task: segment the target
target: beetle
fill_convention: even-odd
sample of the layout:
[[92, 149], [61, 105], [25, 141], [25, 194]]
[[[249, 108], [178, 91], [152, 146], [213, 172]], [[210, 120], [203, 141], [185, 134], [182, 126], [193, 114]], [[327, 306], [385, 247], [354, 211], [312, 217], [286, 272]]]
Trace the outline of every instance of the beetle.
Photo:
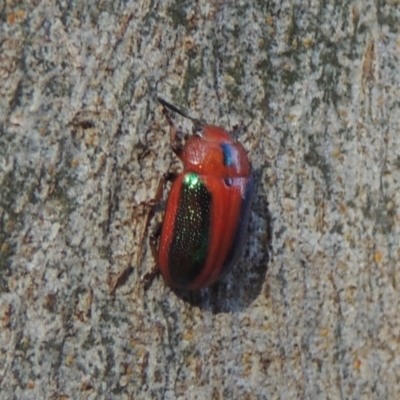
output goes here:
[[[240, 257], [247, 235], [249, 217], [255, 187], [250, 164], [245, 150], [241, 143], [233, 139], [230, 133], [223, 128], [205, 123], [189, 116], [165, 100], [157, 98], [163, 107], [163, 113], [170, 127], [170, 139], [172, 150], [183, 163], [183, 172], [174, 179], [168, 198], [158, 248], [158, 267], [167, 284], [173, 287], [195, 290], [210, 286], [225, 275]], [[179, 144], [178, 131], [171, 118], [168, 109], [194, 121], [194, 134], [188, 138], [183, 146]], [[157, 255], [157, 249], [152, 248], [153, 254]]]

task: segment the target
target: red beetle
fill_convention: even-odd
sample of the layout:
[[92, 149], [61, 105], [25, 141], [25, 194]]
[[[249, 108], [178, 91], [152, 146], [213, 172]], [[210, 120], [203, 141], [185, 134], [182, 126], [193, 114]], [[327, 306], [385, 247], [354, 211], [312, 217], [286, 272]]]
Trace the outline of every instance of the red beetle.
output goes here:
[[[170, 286], [194, 290], [209, 286], [226, 274], [239, 258], [247, 235], [249, 217], [254, 188], [250, 164], [244, 147], [238, 142], [223, 128], [205, 124], [187, 115], [162, 99], [158, 99], [163, 106], [163, 112], [170, 126], [170, 138], [173, 151], [183, 163], [184, 170], [174, 181], [168, 198], [158, 251], [158, 266], [165, 280]], [[190, 137], [182, 148], [178, 143], [177, 130], [169, 115], [168, 108], [193, 121], [198, 133]]]

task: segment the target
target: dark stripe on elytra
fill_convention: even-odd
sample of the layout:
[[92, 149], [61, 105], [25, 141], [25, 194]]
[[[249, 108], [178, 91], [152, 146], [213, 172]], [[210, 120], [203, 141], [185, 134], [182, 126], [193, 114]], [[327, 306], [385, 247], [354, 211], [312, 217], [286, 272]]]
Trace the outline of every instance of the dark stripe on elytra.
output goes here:
[[231, 166], [232, 164], [232, 149], [231, 145], [227, 143], [224, 143], [219, 146], [222, 148], [223, 156], [223, 164], [226, 166]]
[[183, 178], [177, 210], [173, 235], [168, 257], [169, 269], [171, 278], [175, 285], [182, 287], [186, 287], [196, 279], [204, 268], [207, 258], [212, 198], [206, 187], [196, 174], [190, 174], [198, 177], [198, 181], [195, 185], [187, 183]]
[[251, 205], [255, 189], [254, 181], [250, 175], [247, 185], [246, 185], [244, 197], [242, 201], [239, 218], [234, 239], [224, 263], [221, 271], [220, 278], [224, 276], [238, 260], [240, 256], [244, 246], [247, 235], [249, 216], [250, 218]]

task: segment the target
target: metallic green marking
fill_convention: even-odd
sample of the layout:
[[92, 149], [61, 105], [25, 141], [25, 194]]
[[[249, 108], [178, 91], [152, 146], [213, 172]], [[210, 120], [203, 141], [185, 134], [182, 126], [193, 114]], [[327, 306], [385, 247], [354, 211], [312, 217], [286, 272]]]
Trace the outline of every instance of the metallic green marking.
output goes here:
[[212, 197], [198, 175], [194, 173], [188, 173], [183, 179], [176, 216], [173, 236], [169, 253], [169, 265], [171, 277], [173, 281], [176, 285], [184, 287], [190, 284], [201, 272], [205, 264], [207, 257], [210, 224], [210, 220]]
[[198, 184], [199, 184], [200, 180], [198, 175], [194, 173], [193, 173], [186, 175], [184, 179], [184, 184], [188, 186], [189, 189], [195, 189]]

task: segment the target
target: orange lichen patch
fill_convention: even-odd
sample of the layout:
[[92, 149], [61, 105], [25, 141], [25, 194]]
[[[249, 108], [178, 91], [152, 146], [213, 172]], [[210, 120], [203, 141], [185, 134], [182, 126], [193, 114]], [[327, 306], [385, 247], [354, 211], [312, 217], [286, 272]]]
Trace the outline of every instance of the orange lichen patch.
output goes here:
[[194, 48], [195, 44], [193, 37], [189, 36], [188, 36], [183, 39], [183, 47], [184, 47], [186, 51], [192, 50]]
[[96, 96], [94, 100], [95, 104], [100, 106], [104, 104], [104, 101], [102, 97], [100, 96]]
[[303, 41], [303, 46], [306, 48], [311, 48], [311, 47], [313, 43], [313, 39], [308, 37], [309, 38], [304, 38]]
[[69, 367], [73, 362], [74, 359], [74, 355], [72, 354], [70, 354], [66, 357], [65, 361], [65, 365]]
[[252, 354], [248, 352], [244, 354], [242, 360], [244, 364], [249, 364], [251, 362], [251, 358]]
[[382, 253], [380, 252], [376, 252], [374, 256], [374, 259], [376, 263], [379, 263], [382, 259]]
[[348, 303], [349, 301], [349, 303], [354, 301], [354, 299], [356, 292], [356, 287], [354, 286], [349, 286], [345, 291], [345, 298]]
[[6, 253], [7, 253], [9, 249], [9, 245], [5, 242], [3, 243], [2, 244], [0, 248], [1, 253], [5, 254]]
[[244, 367], [244, 374], [245, 376], [249, 376], [251, 372], [252, 362], [252, 357], [251, 353], [245, 353], [242, 358], [242, 362]]
[[193, 335], [192, 331], [187, 331], [184, 335], [184, 340], [189, 342], [193, 339]]
[[356, 370], [359, 370], [361, 366], [361, 361], [358, 359], [355, 360], [353, 365]]
[[268, 323], [264, 323], [262, 326], [262, 329], [266, 331], [272, 330], [270, 329], [273, 327], [272, 324], [267, 322]]
[[367, 47], [365, 52], [363, 65], [362, 69], [363, 73], [363, 80], [364, 84], [367, 80], [372, 80], [373, 78], [373, 72], [375, 57], [375, 49], [374, 42], [370, 41]]
[[341, 152], [337, 149], [336, 148], [333, 152], [333, 156], [334, 158], [338, 158], [340, 156]]
[[3, 314], [1, 317], [2, 325], [4, 328], [8, 328], [10, 325], [12, 313], [12, 309], [11, 304], [9, 304], [3, 307], [1, 311], [3, 311], [2, 314]]
[[97, 146], [97, 134], [95, 130], [91, 128], [88, 128], [85, 132], [85, 144], [89, 146], [93, 146], [93, 147]]
[[7, 19], [7, 23], [10, 25], [14, 24], [17, 20], [21, 20], [25, 17], [25, 13], [26, 14], [24, 10], [17, 10], [16, 12], [8, 14]]
[[323, 337], [326, 337], [329, 333], [329, 329], [325, 328], [320, 331], [320, 335]]
[[79, 164], [79, 160], [75, 158], [73, 159], [72, 159], [71, 163], [71, 167], [74, 168], [76, 168]]
[[7, 18], [7, 23], [10, 25], [14, 24], [15, 20], [15, 15], [16, 14], [12, 13], [8, 15]]
[[129, 376], [133, 374], [133, 370], [131, 366], [129, 365], [124, 365], [125, 375]]
[[17, 19], [23, 19], [25, 16], [25, 11], [23, 10], [17, 10], [15, 14]]

